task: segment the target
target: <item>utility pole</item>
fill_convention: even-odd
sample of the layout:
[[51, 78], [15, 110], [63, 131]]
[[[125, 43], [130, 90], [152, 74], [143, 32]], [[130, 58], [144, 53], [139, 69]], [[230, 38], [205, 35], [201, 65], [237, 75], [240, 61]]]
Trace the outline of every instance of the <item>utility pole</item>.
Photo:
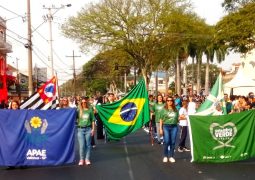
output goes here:
[[71, 56], [65, 56], [68, 57], [72, 57], [73, 59], [73, 77], [74, 81], [73, 82], [74, 96], [76, 96], [76, 78], [75, 65], [75, 57], [82, 57], [80, 56], [76, 56], [74, 53], [74, 49], [73, 51], [73, 55]]
[[50, 54], [49, 59], [51, 63], [51, 77], [55, 76], [54, 75], [54, 71], [53, 58], [53, 51], [52, 40], [53, 42], [52, 37], [52, 23], [53, 17], [51, 13], [51, 8], [48, 8], [49, 14], [48, 13], [47, 17], [49, 24], [49, 37], [50, 51], [49, 50]]
[[27, 0], [27, 13], [28, 25], [27, 23], [28, 27], [27, 26], [28, 30], [28, 41], [26, 45], [25, 46], [27, 49], [28, 47], [28, 87], [29, 95], [30, 97], [33, 93], [33, 88], [32, 71], [32, 39], [31, 41], [32, 37], [31, 24], [31, 19], [30, 4], [30, 0]]
[[[66, 6], [67, 7], [71, 7], [71, 4], [66, 4], [68, 5], [63, 5], [60, 7], [54, 7], [56, 6], [49, 7], [43, 6], [44, 9], [48, 9], [48, 15], [47, 13], [46, 17], [49, 23], [49, 42], [50, 46], [49, 46], [50, 48], [49, 53], [50, 51], [49, 61], [51, 61], [51, 75], [53, 78], [54, 74], [54, 70], [53, 55], [53, 48], [52, 41], [53, 43], [52, 34], [52, 25], [53, 15], [57, 13], [58, 11]], [[56, 9], [56, 10], [52, 15], [52, 9]]]

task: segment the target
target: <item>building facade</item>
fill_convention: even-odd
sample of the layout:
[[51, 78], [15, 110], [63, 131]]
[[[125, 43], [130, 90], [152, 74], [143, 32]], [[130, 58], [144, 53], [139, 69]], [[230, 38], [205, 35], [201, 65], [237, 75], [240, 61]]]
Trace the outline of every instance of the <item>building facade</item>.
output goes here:
[[0, 102], [7, 101], [8, 92], [7, 87], [7, 76], [6, 72], [7, 70], [6, 59], [7, 53], [11, 53], [12, 52], [12, 48], [11, 44], [6, 41], [6, 21], [2, 18], [0, 16]]

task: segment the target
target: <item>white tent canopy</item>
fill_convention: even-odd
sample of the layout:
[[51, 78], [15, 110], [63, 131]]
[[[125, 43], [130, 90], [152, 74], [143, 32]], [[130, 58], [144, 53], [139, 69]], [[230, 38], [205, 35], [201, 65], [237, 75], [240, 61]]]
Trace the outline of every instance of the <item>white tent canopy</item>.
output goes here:
[[239, 68], [237, 73], [234, 78], [230, 81], [224, 84], [224, 92], [229, 94], [232, 88], [233, 88], [233, 94], [236, 95], [242, 95], [247, 96], [249, 92], [254, 92], [255, 94], [255, 70], [253, 62], [255, 61], [254, 52], [253, 50], [252, 53], [247, 55], [241, 60], [242, 62]]
[[242, 64], [241, 66], [238, 70], [237, 74], [235, 76], [232, 80], [225, 84], [224, 83], [224, 87], [230, 88], [247, 87], [255, 87], [255, 80], [254, 80], [249, 77], [244, 73], [244, 69], [242, 68]]

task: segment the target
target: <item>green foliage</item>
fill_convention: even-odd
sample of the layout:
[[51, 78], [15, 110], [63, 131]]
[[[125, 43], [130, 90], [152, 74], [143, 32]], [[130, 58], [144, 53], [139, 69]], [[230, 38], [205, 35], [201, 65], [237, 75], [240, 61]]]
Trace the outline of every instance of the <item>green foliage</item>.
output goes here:
[[234, 50], [236, 52], [245, 53], [249, 51], [254, 48], [255, 48], [255, 25], [254, 27], [255, 21], [255, 3], [250, 3], [241, 8], [236, 12], [231, 13], [223, 18], [216, 26], [216, 40], [219, 46], [220, 45], [225, 46], [229, 48], [230, 50]]
[[[221, 48], [215, 45], [213, 27], [207, 25], [204, 20], [200, 18], [191, 11], [191, 5], [189, 0], [103, 0], [98, 3], [92, 4], [85, 7], [78, 13], [76, 17], [72, 17], [61, 27], [65, 36], [78, 42], [84, 51], [90, 47], [98, 47], [104, 52], [112, 52], [110, 53], [101, 53], [99, 57], [95, 57], [95, 59], [84, 67], [83, 75], [87, 82], [84, 83], [84, 87], [95, 87], [91, 84], [97, 79], [104, 78], [106, 86], [113, 80], [118, 83], [117, 73], [112, 71], [115, 61], [120, 65], [129, 66], [136, 66], [145, 78], [149, 79], [152, 72], [159, 68], [167, 70], [175, 65], [177, 59], [181, 60], [185, 60], [190, 54], [200, 62], [202, 59], [203, 52], [207, 51], [212, 58], [215, 50]], [[121, 64], [120, 61], [123, 54], [119, 53], [117, 59], [112, 53], [116, 50], [121, 51], [127, 57]], [[104, 63], [104, 68], [101, 69], [100, 63]], [[124, 69], [118, 71], [122, 76]], [[222, 50], [222, 54], [225, 52]], [[102, 54], [105, 56], [102, 58]]]
[[240, 8], [249, 3], [255, 2], [255, 0], [224, 0], [223, 4], [222, 2], [222, 7], [224, 7], [226, 11], [230, 11], [231, 12], [236, 11]]
[[[128, 74], [130, 67], [132, 66], [130, 66], [126, 68], [122, 68], [122, 66], [126, 66], [130, 64], [131, 64], [132, 58], [125, 52], [121, 50], [117, 49], [113, 50], [111, 50], [100, 53], [88, 62], [83, 66], [82, 77], [84, 80], [83, 86], [84, 86], [86, 90], [93, 94], [93, 93], [100, 92], [103, 94], [107, 92], [107, 88], [113, 80], [115, 83], [120, 84], [118, 76], [124, 76], [125, 71], [126, 69]], [[120, 65], [119, 70], [115, 71], [114, 66], [116, 62]]]
[[190, 40], [194, 38], [194, 34], [189, 30], [193, 29], [196, 34], [200, 34], [200, 30], [195, 30], [198, 26], [191, 23], [195, 22], [199, 19], [197, 17], [193, 18], [194, 14], [190, 13], [189, 10], [190, 5], [187, 0], [118, 0], [104, 0], [99, 3], [83, 8], [81, 12], [75, 17], [71, 17], [66, 24], [62, 26], [63, 31], [66, 36], [75, 40], [80, 43], [82, 48], [84, 49], [88, 46], [95, 46], [110, 49], [114, 48], [121, 49], [129, 54], [132, 58], [133, 63], [140, 68], [145, 76], [150, 75], [153, 70], [165, 60], [169, 63], [176, 59], [179, 47], [184, 47], [183, 43], [188, 44], [185, 42], [188, 38]]
[[[216, 66], [218, 65], [210, 64], [209, 67], [210, 71], [209, 76], [209, 87], [212, 87], [213, 84], [216, 80], [218, 76], [220, 71], [218, 67]], [[194, 77], [192, 75], [192, 65], [190, 64], [188, 65], [187, 66], [187, 82], [192, 82], [193, 78], [196, 77], [197, 76], [197, 72], [196, 71]], [[203, 75], [201, 77], [201, 84], [205, 84], [205, 78], [206, 64], [202, 64], [201, 67], [201, 73], [199, 74]]]

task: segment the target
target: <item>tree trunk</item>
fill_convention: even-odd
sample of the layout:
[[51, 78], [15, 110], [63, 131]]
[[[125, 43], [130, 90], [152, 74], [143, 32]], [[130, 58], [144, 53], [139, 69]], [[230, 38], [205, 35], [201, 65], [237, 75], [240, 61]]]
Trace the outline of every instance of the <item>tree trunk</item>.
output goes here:
[[187, 59], [184, 59], [183, 64], [183, 81], [184, 85], [182, 86], [184, 86], [183, 90], [183, 94], [186, 95], [187, 95], [187, 86], [188, 88], [187, 81]]
[[210, 68], [209, 70], [210, 59], [208, 57], [207, 60], [206, 66], [205, 81], [205, 95], [208, 95], [209, 93], [209, 72]]
[[142, 69], [142, 74], [144, 78], [146, 86], [147, 91], [149, 91], [149, 89], [150, 77], [147, 76], [147, 70], [143, 68]]
[[202, 59], [197, 59], [197, 89], [196, 87], [197, 94], [200, 94], [201, 86], [201, 65]]
[[195, 73], [194, 66], [195, 59], [196, 58], [192, 57], [192, 61], [191, 72], [191, 78], [192, 76], [191, 80], [192, 86], [191, 91], [191, 95], [193, 95], [194, 87], [195, 80], [194, 71]]
[[180, 69], [180, 61], [178, 57], [176, 59], [176, 93], [179, 95], [181, 95], [181, 84]]
[[165, 94], [168, 95], [168, 91], [169, 85], [168, 86], [169, 82], [169, 77], [168, 70], [166, 70], [165, 73]]

